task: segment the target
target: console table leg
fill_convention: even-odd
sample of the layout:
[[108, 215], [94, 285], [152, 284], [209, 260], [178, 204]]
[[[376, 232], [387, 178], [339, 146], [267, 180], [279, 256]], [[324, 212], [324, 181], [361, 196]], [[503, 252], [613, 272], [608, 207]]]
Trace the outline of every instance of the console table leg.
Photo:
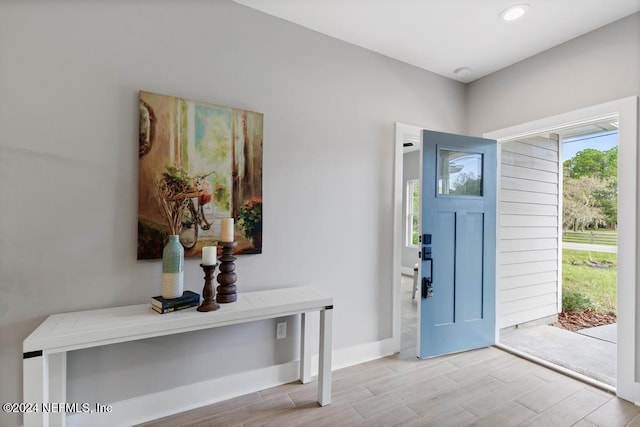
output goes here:
[[320, 312], [320, 332], [319, 355], [318, 395], [318, 401], [322, 407], [331, 403], [331, 368], [332, 346], [332, 323], [333, 307], [328, 307]]
[[[48, 372], [49, 394], [49, 402], [66, 402], [66, 384], [67, 352], [48, 354]], [[49, 423], [50, 427], [66, 427], [66, 415], [64, 411], [59, 411], [58, 413], [49, 413]]]
[[300, 382], [304, 384], [311, 382], [311, 355], [309, 338], [309, 323], [306, 317], [307, 313], [302, 312], [301, 315], [301, 321], [300, 360]]
[[34, 355], [25, 353], [23, 357], [23, 403], [38, 404], [38, 412], [28, 412], [23, 415], [23, 423], [24, 427], [49, 426], [49, 421], [48, 414], [42, 412], [42, 402], [49, 402], [48, 389], [48, 362], [47, 357], [41, 354], [34, 357]]

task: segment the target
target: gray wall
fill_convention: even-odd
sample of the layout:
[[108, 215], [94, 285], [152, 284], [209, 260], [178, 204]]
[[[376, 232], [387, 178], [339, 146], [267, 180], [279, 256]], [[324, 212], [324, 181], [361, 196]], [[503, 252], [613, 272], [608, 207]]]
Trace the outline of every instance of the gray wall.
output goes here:
[[407, 228], [407, 193], [406, 189], [408, 180], [419, 179], [420, 175], [419, 166], [420, 168], [420, 151], [413, 151], [403, 155], [403, 216], [402, 259], [402, 266], [405, 270], [408, 269], [413, 271], [413, 267], [417, 261], [417, 255], [418, 249], [406, 246], [404, 234]]
[[[264, 116], [264, 254], [241, 257], [237, 262], [239, 292], [307, 284], [335, 296], [334, 345], [335, 350], [391, 338], [394, 122], [429, 123], [442, 131], [464, 132], [464, 85], [319, 34], [227, 1], [156, 1], [152, 2], [8, 0], [0, 3], [0, 327], [0, 401], [21, 401], [21, 342], [48, 314], [146, 302], [160, 292], [161, 262], [136, 262], [137, 166], [137, 93], [140, 89], [262, 112]], [[71, 353], [69, 359], [69, 400], [104, 403], [296, 359], [294, 343], [275, 344], [272, 321], [195, 333], [175, 339], [154, 339]], [[186, 261], [186, 288], [200, 292], [203, 276], [196, 259]], [[0, 426], [18, 425], [19, 417], [2, 413]]]
[[468, 134], [479, 136], [486, 132], [500, 129], [630, 96], [637, 96], [640, 92], [640, 12], [575, 39], [469, 84], [467, 96]]

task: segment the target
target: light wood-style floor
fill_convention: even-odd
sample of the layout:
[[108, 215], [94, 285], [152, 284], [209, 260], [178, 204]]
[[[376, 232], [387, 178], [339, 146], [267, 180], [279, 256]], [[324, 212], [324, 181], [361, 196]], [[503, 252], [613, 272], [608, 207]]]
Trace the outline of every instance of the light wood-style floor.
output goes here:
[[292, 383], [243, 396], [144, 424], [144, 426], [338, 426], [461, 426], [473, 425], [498, 427], [519, 425], [549, 427], [572, 426], [640, 426], [640, 408], [600, 390], [494, 348], [487, 348], [468, 352], [426, 360], [419, 360], [412, 356], [397, 355], [334, 371], [332, 403], [325, 407], [319, 407], [316, 401], [316, 381], [306, 384]]
[[519, 425], [549, 427], [576, 426], [640, 426], [640, 408], [600, 390], [497, 349], [488, 348], [425, 360], [415, 358], [415, 311], [417, 302], [410, 299], [411, 281], [403, 277], [403, 321], [402, 352], [393, 356], [334, 371], [332, 401], [329, 406], [319, 408], [316, 398], [317, 383], [302, 384], [292, 383], [250, 394], [144, 424], [149, 427], [188, 426], [337, 426], [467, 426], [472, 425], [498, 427]]

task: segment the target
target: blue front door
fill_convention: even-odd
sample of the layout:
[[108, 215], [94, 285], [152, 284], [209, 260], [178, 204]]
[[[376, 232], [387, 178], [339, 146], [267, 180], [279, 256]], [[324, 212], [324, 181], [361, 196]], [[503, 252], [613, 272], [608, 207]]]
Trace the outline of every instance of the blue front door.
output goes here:
[[424, 358], [488, 346], [495, 343], [495, 272], [496, 228], [496, 141], [424, 130], [423, 135], [421, 245], [421, 296], [419, 357]]

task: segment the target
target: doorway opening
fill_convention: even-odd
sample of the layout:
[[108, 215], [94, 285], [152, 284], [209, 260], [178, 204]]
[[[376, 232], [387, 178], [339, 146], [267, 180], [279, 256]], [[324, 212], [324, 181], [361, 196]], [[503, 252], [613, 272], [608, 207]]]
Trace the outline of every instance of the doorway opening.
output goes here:
[[537, 135], [502, 142], [500, 239], [499, 286], [501, 290], [500, 343], [518, 351], [549, 362], [604, 384], [607, 389], [616, 389], [617, 334], [615, 321], [617, 282], [617, 117], [556, 129]]
[[[618, 397], [633, 402], [640, 401], [640, 382], [635, 374], [637, 372], [639, 351], [637, 337], [640, 330], [636, 322], [640, 292], [638, 285], [637, 255], [638, 251], [638, 171], [637, 167], [638, 151], [638, 97], [634, 96], [565, 113], [487, 133], [484, 136], [501, 142], [571, 127], [617, 117], [619, 125], [618, 188], [618, 227], [625, 232], [618, 235], [617, 296], [617, 362], [615, 391]], [[496, 327], [496, 342], [499, 342], [499, 329]], [[544, 365], [549, 365], [543, 361], [535, 360]], [[589, 382], [590, 378], [579, 378]], [[498, 299], [502, 296], [499, 288]], [[557, 369], [557, 365], [548, 367]]]
[[417, 356], [418, 310], [420, 291], [417, 286], [418, 274], [417, 268], [419, 247], [418, 236], [419, 231], [420, 181], [421, 151], [422, 141], [421, 132], [423, 127], [396, 123], [396, 149], [401, 161], [396, 163], [397, 184], [396, 191], [396, 206], [397, 212], [395, 216], [399, 223], [396, 228], [395, 239], [395, 246], [397, 250], [393, 252], [400, 254], [394, 262], [394, 282], [397, 281], [399, 290], [396, 297], [398, 309], [398, 315], [393, 317], [398, 331], [394, 336], [400, 336], [396, 348], [402, 357], [413, 358]]
[[[495, 217], [496, 141], [428, 130], [418, 127], [396, 124], [396, 202], [394, 250], [394, 281], [399, 284], [394, 292], [394, 331], [395, 343], [397, 351], [410, 350], [409, 357], [427, 358], [494, 344], [495, 306]], [[414, 320], [408, 323], [405, 308], [408, 301]], [[422, 150], [405, 154], [408, 146], [415, 146], [419, 143]], [[409, 332], [413, 335], [409, 346], [406, 339]], [[432, 257], [432, 253], [441, 253], [441, 257]], [[433, 282], [439, 283], [435, 293]], [[411, 324], [416, 325], [408, 331]]]
[[[632, 402], [640, 402], [640, 380], [636, 375], [640, 362], [640, 349], [637, 338], [640, 334], [640, 325], [636, 324], [638, 302], [640, 298], [637, 263], [638, 221], [639, 216], [637, 171], [639, 118], [638, 113], [638, 96], [634, 96], [609, 102], [486, 133], [484, 137], [502, 142], [605, 119], [618, 117], [619, 127], [619, 163], [618, 226], [626, 231], [618, 235], [618, 269], [617, 330], [618, 339], [617, 348], [617, 369], [616, 392], [619, 397]], [[402, 212], [402, 138], [403, 126], [411, 126], [396, 123], [393, 212], [394, 228], [392, 267], [393, 333], [393, 350], [400, 352], [401, 324], [401, 240], [403, 219]], [[502, 290], [498, 288], [496, 294], [496, 317], [502, 316], [500, 304]], [[499, 323], [497, 323], [495, 333], [497, 346], [504, 347], [499, 344]], [[413, 126], [419, 136], [420, 129], [429, 128]], [[537, 361], [554, 369], [558, 368], [542, 361]], [[418, 318], [420, 318], [420, 310], [418, 306]]]

